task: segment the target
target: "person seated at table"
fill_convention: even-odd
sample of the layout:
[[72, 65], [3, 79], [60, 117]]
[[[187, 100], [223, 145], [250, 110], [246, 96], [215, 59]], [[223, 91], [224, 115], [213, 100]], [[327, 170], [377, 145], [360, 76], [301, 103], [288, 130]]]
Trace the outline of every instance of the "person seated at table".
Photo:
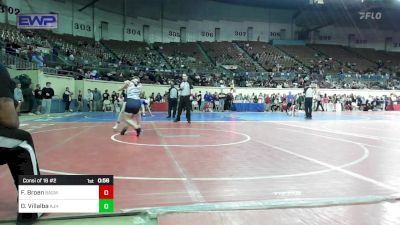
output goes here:
[[287, 104], [286, 99], [283, 99], [283, 100], [280, 107], [282, 113], [283, 112], [287, 110]]
[[295, 116], [297, 111], [297, 107], [294, 101], [293, 103], [288, 110], [288, 115], [291, 116]]
[[345, 107], [344, 107], [346, 111], [352, 111], [353, 107], [352, 109], [352, 103], [351, 99], [347, 98], [345, 102]]
[[274, 112], [278, 111], [280, 108], [280, 104], [279, 106], [278, 100], [279, 99], [275, 98], [271, 105], [271, 111]]

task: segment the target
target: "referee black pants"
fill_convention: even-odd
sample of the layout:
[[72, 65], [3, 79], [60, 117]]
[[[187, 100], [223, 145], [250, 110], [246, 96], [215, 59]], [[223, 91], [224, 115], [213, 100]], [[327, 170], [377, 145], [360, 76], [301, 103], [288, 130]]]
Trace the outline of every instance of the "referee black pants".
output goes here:
[[191, 120], [191, 105], [190, 96], [180, 96], [180, 99], [178, 109], [178, 113], [176, 119], [176, 121], [180, 121], [180, 117], [182, 113], [182, 110], [185, 109], [186, 111], [186, 118], [189, 123]]
[[[18, 175], [39, 175], [39, 169], [37, 159], [31, 134], [29, 132], [19, 129], [0, 128], [0, 165], [7, 164], [13, 177], [15, 186], [18, 190]], [[18, 221], [29, 221], [38, 218], [38, 213], [19, 213], [18, 216]]]
[[172, 115], [173, 119], [176, 115], [177, 107], [177, 102], [178, 104], [177, 98], [170, 98], [168, 102], [168, 117], [171, 117], [171, 111], [173, 111]]
[[311, 97], [307, 97], [309, 98], [305, 98], [305, 110], [306, 118], [312, 118], [312, 104], [313, 98]]

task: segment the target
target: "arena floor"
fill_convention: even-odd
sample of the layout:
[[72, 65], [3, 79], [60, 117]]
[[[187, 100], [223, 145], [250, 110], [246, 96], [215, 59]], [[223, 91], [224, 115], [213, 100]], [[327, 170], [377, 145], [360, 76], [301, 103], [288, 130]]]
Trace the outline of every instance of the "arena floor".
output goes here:
[[[313, 120], [305, 120], [302, 113], [295, 117], [288, 116], [284, 113], [194, 113], [191, 125], [187, 124], [183, 116], [181, 123], [174, 123], [165, 119], [166, 114], [160, 113], [144, 117], [143, 134], [138, 138], [131, 133], [122, 137], [111, 129], [116, 117], [113, 113], [78, 113], [54, 115], [47, 117], [23, 117], [22, 127], [33, 134], [40, 167], [43, 174], [110, 174], [115, 176], [115, 211], [125, 213], [148, 211], [158, 216], [158, 223], [162, 225], [238, 224], [311, 225], [336, 225], [355, 224], [359, 225], [400, 224], [400, 171], [398, 167], [400, 156], [400, 114], [395, 112], [365, 112], [337, 113], [318, 112], [313, 114]], [[1, 184], [0, 189], [0, 219], [13, 219], [16, 215], [16, 192], [7, 167], [3, 165], [0, 169]], [[60, 214], [48, 214], [44, 218], [67, 216]], [[132, 220], [119, 224], [141, 224]], [[78, 224], [102, 224], [98, 223], [82, 223]]]

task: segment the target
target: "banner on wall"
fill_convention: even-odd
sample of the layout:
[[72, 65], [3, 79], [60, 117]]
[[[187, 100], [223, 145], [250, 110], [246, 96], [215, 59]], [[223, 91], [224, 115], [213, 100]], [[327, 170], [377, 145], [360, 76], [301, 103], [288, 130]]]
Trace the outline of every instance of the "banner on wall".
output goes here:
[[57, 29], [58, 27], [58, 14], [20, 14], [22, 15], [17, 15], [17, 27], [20, 29]]

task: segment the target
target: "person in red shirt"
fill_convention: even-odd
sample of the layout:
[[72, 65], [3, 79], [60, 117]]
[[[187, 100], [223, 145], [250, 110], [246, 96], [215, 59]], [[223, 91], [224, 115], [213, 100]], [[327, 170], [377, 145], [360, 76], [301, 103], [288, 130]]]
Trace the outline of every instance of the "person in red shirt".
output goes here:
[[265, 98], [265, 107], [267, 112], [271, 111], [270, 110], [271, 102], [270, 96], [267, 94]]

